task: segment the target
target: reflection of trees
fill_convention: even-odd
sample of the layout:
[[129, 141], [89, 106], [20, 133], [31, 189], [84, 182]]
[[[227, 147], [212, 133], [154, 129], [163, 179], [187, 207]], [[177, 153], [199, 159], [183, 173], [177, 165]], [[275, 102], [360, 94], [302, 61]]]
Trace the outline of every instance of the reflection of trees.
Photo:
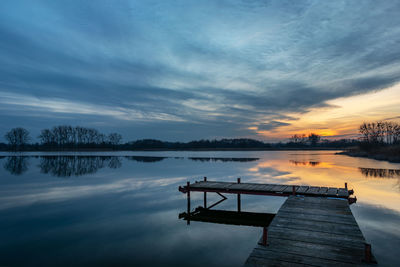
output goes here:
[[42, 173], [50, 173], [54, 176], [62, 177], [77, 176], [94, 173], [99, 169], [107, 166], [110, 168], [117, 168], [121, 167], [120, 157], [110, 156], [42, 156], [40, 159], [40, 167]]
[[290, 160], [290, 164], [291, 163], [297, 166], [312, 166], [314, 167], [320, 164], [320, 162], [316, 161], [300, 161]]
[[121, 161], [119, 157], [111, 157], [111, 158], [108, 164], [108, 167], [112, 169], [116, 169], [121, 167], [122, 165]]
[[167, 157], [145, 156], [125, 156], [128, 160], [132, 160], [134, 161], [147, 163], [154, 162], [158, 162], [163, 160]]
[[362, 174], [367, 177], [384, 178], [400, 178], [400, 169], [384, 169], [366, 168], [362, 168], [360, 167], [359, 169]]
[[229, 161], [238, 162], [247, 162], [256, 161], [260, 159], [258, 158], [225, 158], [207, 157], [189, 157], [190, 160], [197, 161], [208, 162], [212, 161], [217, 162], [217, 161], [226, 162], [231, 162]]
[[24, 156], [8, 156], [5, 163], [4, 164], [4, 168], [12, 174], [15, 175], [20, 175], [27, 171], [28, 169], [28, 157]]

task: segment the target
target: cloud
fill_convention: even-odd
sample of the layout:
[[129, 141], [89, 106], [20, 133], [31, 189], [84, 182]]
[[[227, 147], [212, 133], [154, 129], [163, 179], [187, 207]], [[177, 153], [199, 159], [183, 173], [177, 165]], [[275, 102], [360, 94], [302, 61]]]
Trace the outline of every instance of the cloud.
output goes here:
[[260, 124], [257, 127], [258, 130], [267, 131], [273, 130], [277, 128], [283, 126], [287, 126], [291, 124], [289, 123], [277, 121], [271, 121], [271, 122]]
[[[0, 79], [1, 103], [8, 103], [2, 109], [4, 119], [15, 116], [15, 124], [22, 124], [31, 116], [41, 114], [44, 110], [58, 118], [61, 123], [70, 123], [84, 115], [91, 115], [91, 122], [119, 129], [129, 134], [128, 139], [148, 134], [148, 129], [157, 129], [158, 133], [178, 139], [193, 138], [198, 134], [205, 138], [254, 135], [247, 128], [258, 124], [266, 132], [278, 127], [273, 123], [317, 107], [329, 107], [328, 100], [362, 94], [392, 86], [400, 81], [400, 16], [400, 4], [396, 1], [387, 1], [377, 4], [373, 1], [353, 2], [317, 2], [253, 1], [249, 2], [179, 1], [172, 4], [167, 1], [117, 1], [111, 5], [107, 0], [94, 3], [77, 1], [60, 2], [42, 1], [38, 3], [6, 1], [0, 11]], [[35, 122], [37, 126], [49, 127], [47, 118]], [[222, 124], [218, 132], [205, 130]], [[118, 118], [119, 124], [104, 118]], [[59, 118], [64, 112], [70, 119]], [[202, 132], [190, 131], [191, 126]], [[139, 124], [127, 124], [123, 121], [135, 122]], [[169, 125], [159, 122], [170, 121]]]
[[154, 121], [162, 120], [171, 121], [183, 121], [182, 119], [169, 114], [163, 113], [150, 112], [146, 113], [139, 110], [130, 109], [119, 107], [115, 107], [97, 105], [81, 102], [74, 102], [66, 99], [50, 98], [36, 98], [36, 97], [18, 94], [6, 93], [0, 92], [0, 103], [6, 105], [17, 106], [21, 106], [32, 111], [38, 110], [41, 111], [45, 111], [57, 113], [76, 114], [104, 116], [109, 116], [119, 120], [138, 121], [145, 121], [149, 120]]

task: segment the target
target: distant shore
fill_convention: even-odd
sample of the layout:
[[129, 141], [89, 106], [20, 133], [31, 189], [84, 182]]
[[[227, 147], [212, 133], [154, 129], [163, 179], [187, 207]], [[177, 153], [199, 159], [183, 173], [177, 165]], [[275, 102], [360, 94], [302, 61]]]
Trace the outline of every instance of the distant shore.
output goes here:
[[170, 148], [172, 149], [164, 148], [151, 148], [143, 149], [145, 148], [135, 149], [108, 149], [96, 148], [90, 149], [86, 148], [80, 149], [65, 149], [43, 150], [22, 150], [18, 151], [8, 150], [0, 150], [0, 152], [17, 152], [21, 153], [26, 152], [124, 152], [147, 151], [316, 151], [320, 150], [327, 151], [334, 151], [343, 150], [343, 148], [338, 148], [316, 147], [309, 147], [307, 148], [192, 148], [178, 149]]
[[339, 152], [336, 154], [346, 155], [354, 157], [361, 157], [373, 159], [378, 160], [382, 160], [391, 162], [396, 163], [400, 163], [400, 146], [393, 146], [391, 147], [383, 147], [367, 150], [362, 150], [358, 148], [346, 150], [346, 151]]

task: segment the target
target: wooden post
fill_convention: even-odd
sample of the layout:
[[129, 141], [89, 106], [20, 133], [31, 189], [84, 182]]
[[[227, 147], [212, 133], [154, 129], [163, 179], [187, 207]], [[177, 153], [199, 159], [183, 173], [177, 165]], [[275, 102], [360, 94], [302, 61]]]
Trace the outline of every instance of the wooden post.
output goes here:
[[187, 191], [187, 212], [188, 216], [187, 223], [189, 226], [190, 222], [190, 209], [191, 211], [190, 206], [190, 183], [191, 182], [187, 181], [187, 189], [186, 187]]
[[263, 227], [263, 230], [262, 243], [263, 246], [267, 246], [268, 230], [268, 228], [267, 227]]
[[[203, 204], [204, 208], [207, 208], [207, 192], [204, 192], [204, 206]], [[207, 177], [204, 177], [204, 182], [207, 182]]]
[[368, 263], [372, 262], [371, 261], [372, 256], [371, 255], [371, 244], [365, 243], [365, 261]]
[[[241, 212], [241, 194], [238, 194], [237, 197], [237, 204], [238, 212]], [[237, 178], [237, 183], [240, 184], [241, 182], [241, 178]]]
[[296, 189], [294, 185], [292, 188], [292, 195], [295, 196], [296, 194]]

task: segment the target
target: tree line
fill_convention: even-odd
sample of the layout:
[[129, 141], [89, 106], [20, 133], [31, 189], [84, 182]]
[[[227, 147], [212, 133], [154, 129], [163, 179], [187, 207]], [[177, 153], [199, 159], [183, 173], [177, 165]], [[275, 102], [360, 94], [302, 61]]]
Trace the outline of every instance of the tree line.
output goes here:
[[12, 129], [4, 135], [8, 143], [8, 147], [12, 150], [23, 150], [29, 147], [40, 147], [45, 149], [52, 148], [56, 149], [75, 148], [115, 148], [121, 143], [122, 137], [119, 133], [111, 133], [108, 135], [103, 134], [96, 129], [81, 127], [80, 126], [74, 127], [66, 125], [62, 125], [56, 126], [50, 129], [43, 129], [38, 137], [40, 141], [40, 144], [28, 144], [31, 139], [29, 132], [25, 129], [20, 127]]
[[63, 125], [61, 126], [56, 126], [51, 129], [43, 129], [39, 137], [42, 145], [48, 146], [69, 147], [73, 146], [92, 145], [117, 145], [121, 143], [122, 137], [119, 133], [113, 133], [106, 135], [93, 128], [87, 128], [79, 126], [75, 127]]
[[387, 122], [380, 121], [376, 122], [371, 122], [360, 124], [359, 131], [362, 136], [362, 142], [369, 144], [386, 144], [391, 145], [400, 143], [400, 124], [395, 122]]
[[313, 133], [311, 133], [307, 135], [305, 134], [296, 134], [292, 136], [289, 140], [289, 143], [293, 143], [291, 144], [306, 146], [304, 145], [316, 146], [321, 140], [321, 136], [317, 134]]
[[328, 140], [322, 139], [320, 135], [313, 133], [307, 134], [295, 134], [287, 142], [271, 143], [267, 143], [257, 140], [245, 138], [210, 140], [199, 140], [187, 142], [170, 142], [151, 139], [144, 139], [122, 143], [122, 136], [117, 133], [104, 134], [96, 129], [77, 126], [76, 127], [65, 125], [56, 126], [48, 129], [42, 129], [38, 138], [40, 143], [30, 143], [31, 139], [29, 132], [23, 128], [14, 128], [5, 134], [8, 144], [0, 143], [0, 150], [28, 150], [32, 151], [47, 150], [78, 150], [82, 149], [119, 150], [225, 150], [230, 150], [234, 149], [241, 150], [258, 150], [326, 148], [338, 149], [357, 146], [364, 143], [376, 143], [395, 144], [400, 142], [400, 128], [399, 124], [392, 122], [373, 122], [371, 123], [364, 123], [360, 126], [361, 140], [353, 139]]

